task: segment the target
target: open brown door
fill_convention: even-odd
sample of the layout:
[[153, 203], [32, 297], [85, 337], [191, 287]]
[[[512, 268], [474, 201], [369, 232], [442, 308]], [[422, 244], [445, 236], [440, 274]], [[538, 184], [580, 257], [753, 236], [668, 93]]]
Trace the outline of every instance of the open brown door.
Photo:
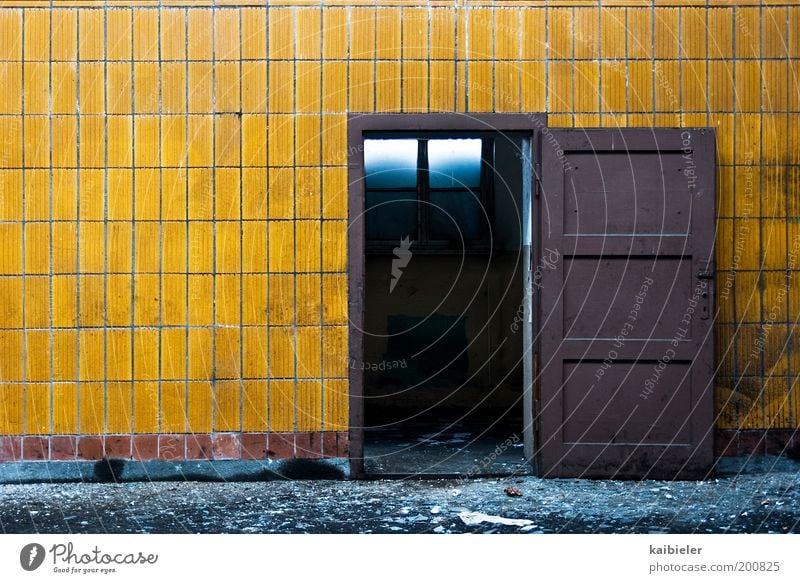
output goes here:
[[693, 478], [705, 476], [713, 463], [713, 291], [715, 212], [715, 142], [713, 129], [652, 129], [552, 130], [543, 131], [541, 153], [541, 196], [539, 202], [539, 254], [560, 257], [555, 269], [542, 269], [538, 300], [540, 364], [538, 466], [540, 475], [551, 477], [643, 478]]

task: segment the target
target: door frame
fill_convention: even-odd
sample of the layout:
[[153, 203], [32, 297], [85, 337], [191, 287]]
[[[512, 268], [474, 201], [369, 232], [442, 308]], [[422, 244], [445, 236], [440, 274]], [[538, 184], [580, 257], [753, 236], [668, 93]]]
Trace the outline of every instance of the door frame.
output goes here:
[[[536, 188], [535, 166], [539, 159], [539, 130], [547, 127], [547, 115], [543, 113], [494, 113], [476, 114], [460, 113], [382, 114], [349, 114], [347, 131], [348, 197], [347, 263], [348, 283], [348, 354], [349, 448], [348, 453], [351, 479], [364, 476], [364, 372], [360, 366], [350, 366], [363, 361], [363, 334], [365, 303], [365, 227], [363, 219], [364, 205], [364, 133], [369, 132], [391, 131], [414, 132], [448, 131], [457, 132], [512, 132], [529, 134], [533, 159], [530, 168], [532, 189]], [[527, 450], [534, 451], [534, 426], [526, 421], [524, 429]], [[523, 407], [533, 402], [533, 384], [526, 382], [523, 389]], [[523, 365], [527, 375], [533, 370], [533, 354], [526, 352], [523, 356]], [[524, 281], [523, 300], [529, 306], [527, 295], [530, 290]], [[534, 419], [533, 411], [524, 410], [525, 419]], [[531, 192], [531, 205], [535, 208], [534, 198], [536, 194]], [[529, 345], [535, 350], [531, 337]]]

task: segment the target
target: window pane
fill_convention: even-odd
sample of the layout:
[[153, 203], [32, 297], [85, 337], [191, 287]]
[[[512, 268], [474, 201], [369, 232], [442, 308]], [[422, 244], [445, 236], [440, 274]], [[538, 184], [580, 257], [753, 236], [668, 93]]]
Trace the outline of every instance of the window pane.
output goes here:
[[440, 139], [428, 141], [428, 152], [430, 183], [431, 188], [467, 188], [480, 186], [481, 152], [482, 147], [480, 139]]
[[416, 186], [418, 145], [416, 139], [365, 139], [364, 144], [364, 153], [366, 180], [366, 188], [403, 188]]
[[429, 231], [429, 238], [436, 240], [450, 240], [454, 241], [479, 239], [481, 235], [481, 224], [486, 222], [485, 213], [478, 196], [469, 191], [450, 191], [446, 192], [430, 192]]
[[388, 191], [374, 192], [366, 191], [366, 239], [371, 240], [398, 240], [408, 236], [412, 238], [416, 238], [417, 212], [417, 205], [416, 192], [396, 192]]

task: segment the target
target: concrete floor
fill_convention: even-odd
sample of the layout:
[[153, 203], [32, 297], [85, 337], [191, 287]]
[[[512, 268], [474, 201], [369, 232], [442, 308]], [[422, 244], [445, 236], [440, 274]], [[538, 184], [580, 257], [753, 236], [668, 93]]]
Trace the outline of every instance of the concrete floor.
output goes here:
[[[722, 458], [715, 479], [694, 482], [570, 480], [544, 480], [531, 476], [496, 478], [417, 480], [367, 480], [315, 479], [321, 476], [341, 476], [327, 462], [294, 464], [247, 473], [242, 466], [199, 466], [186, 477], [212, 479], [214, 471], [220, 481], [155, 481], [168, 475], [167, 469], [148, 468], [143, 481], [116, 483], [8, 483], [14, 468], [4, 468], [5, 483], [0, 486], [0, 530], [5, 533], [397, 533], [783, 533], [800, 533], [800, 463], [784, 458], [764, 457], [756, 458]], [[142, 476], [140, 468], [123, 468], [129, 477]], [[511, 485], [523, 495], [511, 497], [503, 491]], [[491, 517], [475, 525], [476, 512]], [[516, 524], [502, 525], [492, 516], [510, 520]], [[277, 479], [287, 474], [299, 479], [293, 481]], [[252, 481], [225, 481], [226, 477]]]

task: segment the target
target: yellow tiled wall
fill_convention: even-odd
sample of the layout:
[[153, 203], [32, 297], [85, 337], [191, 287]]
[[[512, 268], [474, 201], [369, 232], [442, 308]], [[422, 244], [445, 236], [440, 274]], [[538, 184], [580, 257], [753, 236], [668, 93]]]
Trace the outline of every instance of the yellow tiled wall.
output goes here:
[[326, 431], [347, 428], [347, 152], [347, 112], [548, 112], [550, 126], [712, 126], [718, 131], [718, 427], [797, 427], [800, 411], [794, 382], [800, 370], [798, 251], [800, 247], [800, 9], [796, 2], [648, 1], [562, 2], [433, 2], [79, 1], [5, 2], [0, 10], [0, 365], [0, 434], [75, 434], [237, 431]]

